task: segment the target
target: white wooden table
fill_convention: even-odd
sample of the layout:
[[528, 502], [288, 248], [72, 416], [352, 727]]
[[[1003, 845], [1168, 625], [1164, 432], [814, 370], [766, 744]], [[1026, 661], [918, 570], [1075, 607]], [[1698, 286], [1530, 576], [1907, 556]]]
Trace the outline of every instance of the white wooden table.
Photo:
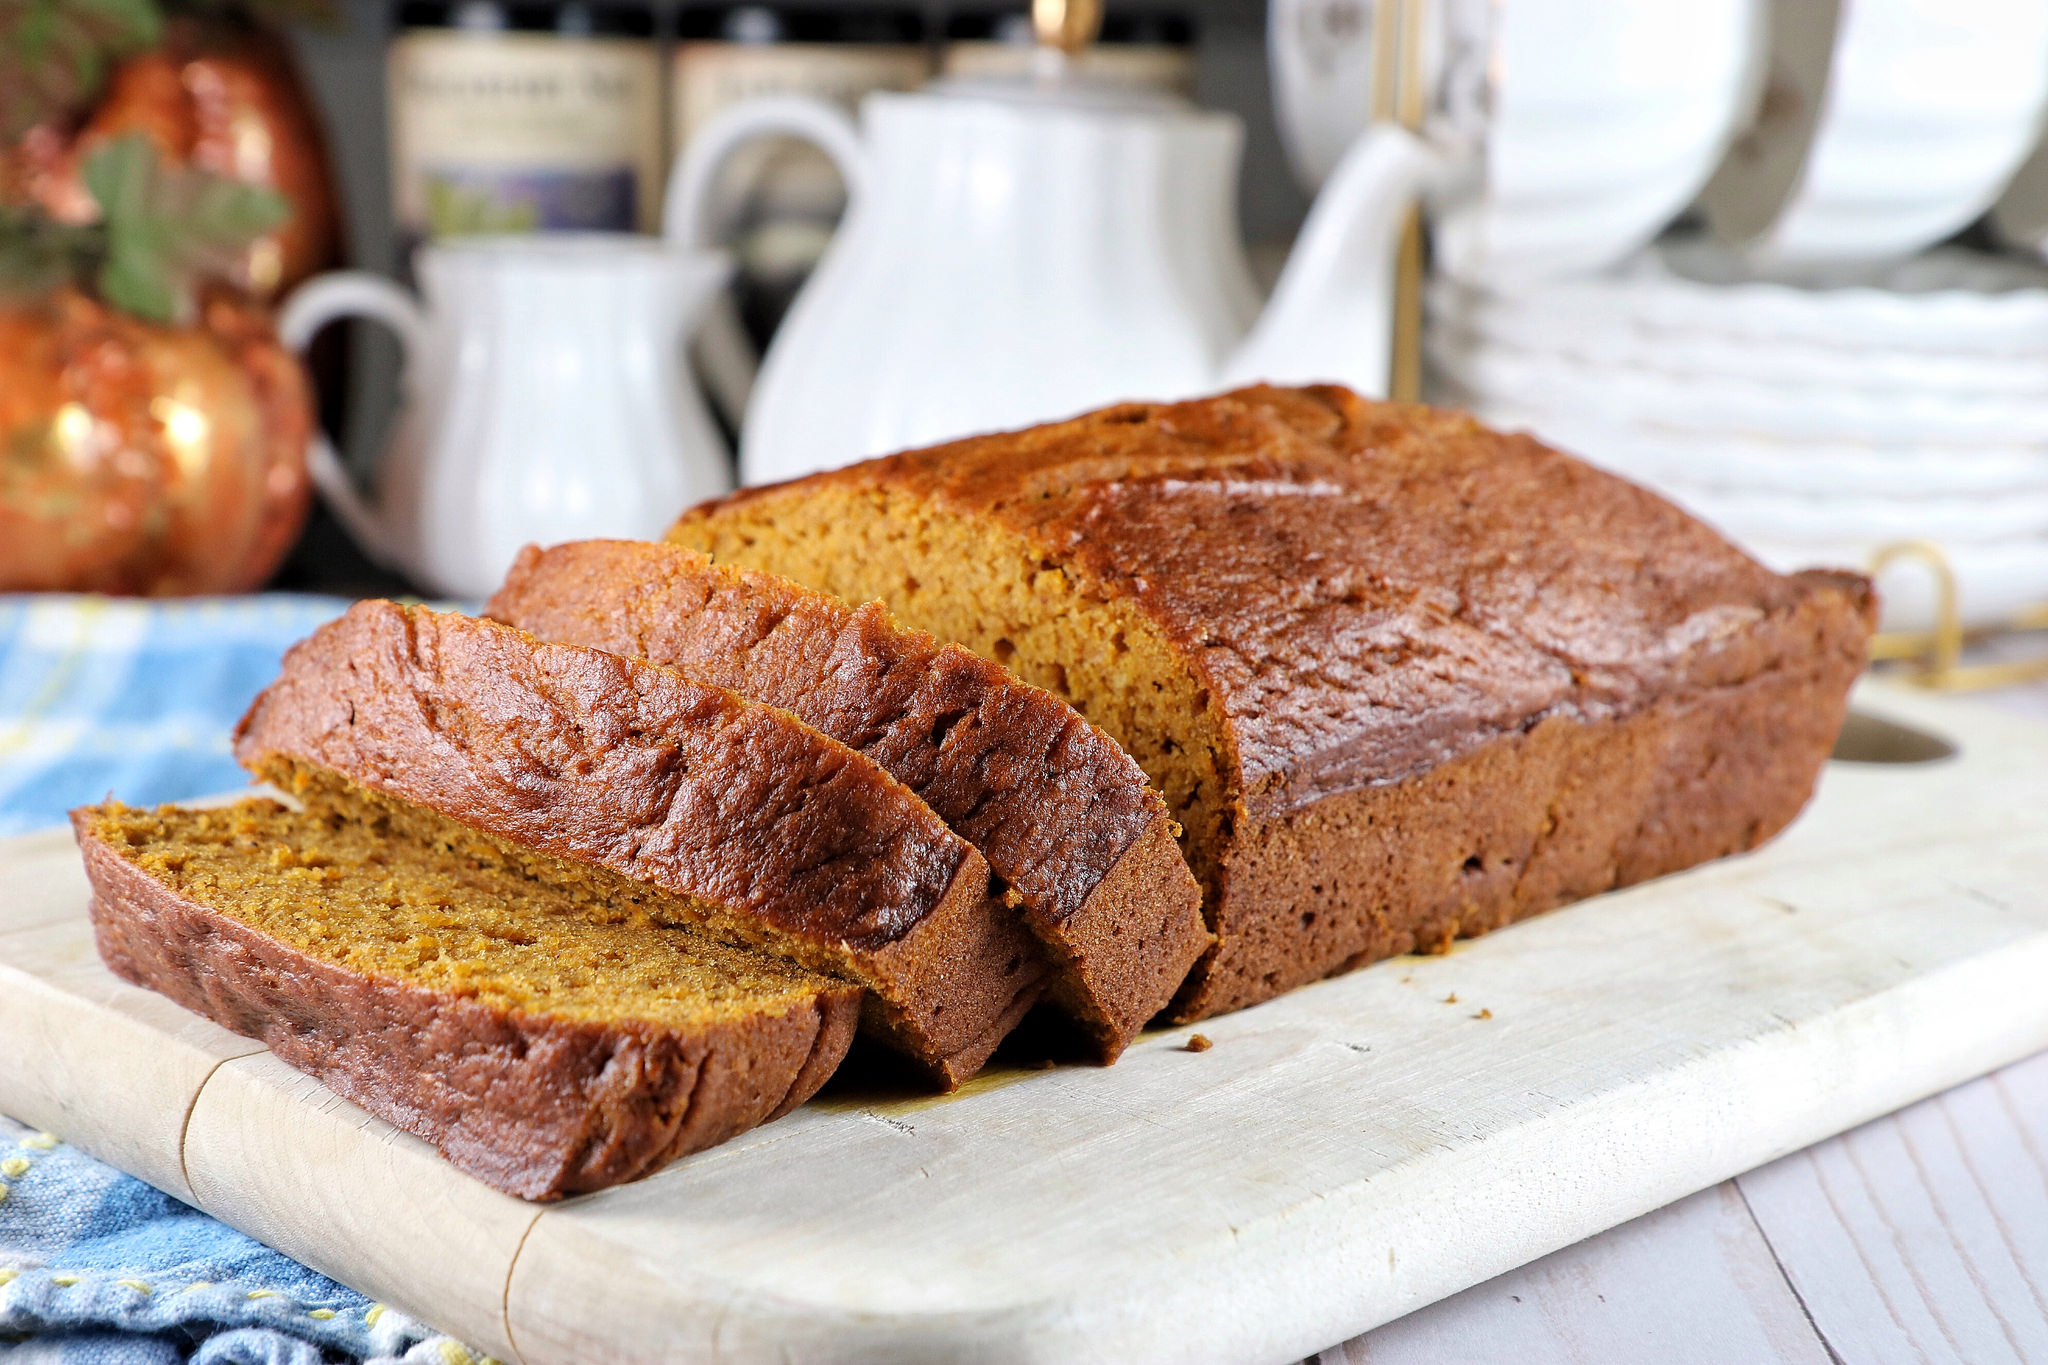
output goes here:
[[[2048, 1362], [2048, 1052], [1761, 1168], [1458, 1294], [1319, 1354], [1320, 1365], [1444, 1365], [1448, 1362], [1597, 1365], [1766, 1365], [1997, 1365]], [[2010, 710], [2048, 720], [2048, 685], [1982, 697]]]

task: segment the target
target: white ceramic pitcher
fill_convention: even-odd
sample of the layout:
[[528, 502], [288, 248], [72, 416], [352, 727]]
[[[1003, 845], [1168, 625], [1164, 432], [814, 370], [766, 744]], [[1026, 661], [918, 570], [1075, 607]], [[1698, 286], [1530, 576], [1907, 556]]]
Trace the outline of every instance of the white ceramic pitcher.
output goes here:
[[319, 491], [367, 553], [435, 593], [478, 598], [493, 592], [522, 545], [594, 536], [655, 537], [684, 506], [731, 489], [729, 460], [682, 363], [684, 343], [729, 270], [725, 257], [626, 234], [538, 234], [458, 239], [422, 247], [415, 261], [426, 305], [381, 276], [346, 271], [319, 277], [297, 290], [280, 314], [279, 334], [288, 346], [302, 350], [327, 322], [353, 314], [382, 320], [401, 338], [405, 353], [402, 410], [376, 470], [372, 496], [361, 495], [325, 440], [316, 440], [309, 465]]
[[1426, 63], [1431, 118], [1423, 138], [1387, 124], [1366, 129], [1329, 175], [1264, 311], [1248, 278], [1234, 210], [1241, 123], [1169, 98], [1074, 81], [942, 82], [916, 94], [876, 93], [862, 101], [859, 127], [834, 106], [782, 97], [732, 107], [686, 147], [671, 183], [665, 230], [686, 246], [707, 240], [707, 192], [723, 159], [756, 136], [808, 137], [835, 159], [850, 188], [849, 212], [765, 356], [742, 429], [741, 476], [747, 484], [785, 478], [899, 447], [1054, 418], [1125, 398], [1177, 398], [1240, 382], [1334, 380], [1380, 395], [1388, 382], [1395, 247], [1408, 211], [1425, 191], [1438, 202], [1438, 257], [1474, 275], [1604, 264], [1647, 240], [1704, 182], [1744, 106], [1757, 0], [1515, 0], [1457, 0], [1440, 8]]

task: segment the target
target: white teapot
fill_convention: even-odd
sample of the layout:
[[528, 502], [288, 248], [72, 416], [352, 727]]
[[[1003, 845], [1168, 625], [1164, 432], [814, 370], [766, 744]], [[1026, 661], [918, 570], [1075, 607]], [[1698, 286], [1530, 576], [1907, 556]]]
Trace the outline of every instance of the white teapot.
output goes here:
[[1261, 341], [1240, 344], [1260, 309], [1236, 225], [1236, 176], [1243, 135], [1239, 121], [1153, 92], [1064, 80], [1045, 85], [994, 81], [942, 83], [916, 94], [872, 93], [861, 103], [861, 128], [833, 105], [791, 96], [739, 104], [704, 129], [680, 157], [665, 216], [671, 239], [695, 248], [708, 238], [707, 193], [727, 155], [759, 135], [794, 135], [815, 142], [836, 161], [849, 186], [849, 212], [771, 344], [748, 404], [741, 442], [741, 481], [758, 484], [844, 464], [866, 455], [976, 431], [1028, 424], [1128, 398], [1192, 395], [1239, 377], [1341, 379], [1368, 393], [1385, 391], [1394, 242], [1415, 184], [1439, 164], [1413, 137], [1378, 138], [1369, 159], [1327, 185], [1296, 249], [1288, 283], [1267, 306]]
[[370, 557], [406, 573], [427, 591], [480, 599], [494, 590], [523, 544], [598, 536], [656, 537], [681, 507], [731, 489], [726, 451], [682, 365], [684, 344], [729, 271], [723, 255], [679, 251], [654, 239], [626, 234], [567, 233], [455, 239], [422, 247], [415, 259], [426, 305], [380, 275], [343, 271], [317, 277], [296, 291], [280, 313], [278, 332], [287, 345], [302, 350], [328, 321], [359, 314], [385, 322], [404, 344], [403, 408], [375, 472], [373, 496], [360, 494], [325, 439], [316, 439], [308, 460], [316, 487]]
[[856, 124], [833, 105], [782, 97], [735, 106], [686, 147], [670, 184], [666, 230], [686, 246], [708, 240], [707, 193], [724, 158], [758, 135], [811, 139], [836, 161], [851, 192], [847, 216], [767, 353], [742, 426], [741, 481], [777, 480], [909, 445], [1054, 418], [1125, 398], [1177, 398], [1241, 382], [1338, 380], [1371, 395], [1387, 390], [1396, 245], [1408, 213], [1426, 193], [1435, 208], [1438, 263], [1467, 280], [1485, 281], [1601, 267], [1646, 242], [1706, 180], [1755, 91], [1758, 0], [1457, 0], [1427, 9], [1432, 25], [1411, 61], [1425, 116], [1422, 138], [1386, 122], [1363, 130], [1328, 175], [1271, 298], [1261, 312], [1236, 227], [1235, 188], [1243, 134], [1239, 121], [1156, 93], [1059, 79], [939, 83], [919, 93], [868, 95]]

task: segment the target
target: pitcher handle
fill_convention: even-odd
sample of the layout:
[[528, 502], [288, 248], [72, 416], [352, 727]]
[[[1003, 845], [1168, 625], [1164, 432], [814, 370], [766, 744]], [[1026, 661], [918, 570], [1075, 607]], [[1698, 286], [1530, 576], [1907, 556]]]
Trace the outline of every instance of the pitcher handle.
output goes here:
[[854, 121], [838, 106], [810, 96], [782, 95], [750, 99], [727, 108], [705, 125], [678, 154], [664, 203], [663, 224], [665, 238], [678, 247], [701, 250], [713, 248], [706, 217], [711, 191], [726, 160], [743, 145], [761, 136], [779, 135], [795, 137], [813, 143], [831, 159], [846, 185], [849, 204], [859, 196], [865, 176], [865, 157]]
[[[381, 276], [358, 270], [322, 274], [296, 289], [279, 312], [276, 329], [282, 344], [302, 355], [317, 334], [331, 322], [350, 316], [360, 316], [384, 323], [400, 340], [404, 363], [408, 368], [426, 346], [426, 321], [417, 303], [408, 292]], [[363, 497], [326, 436], [316, 426], [308, 449], [308, 470], [316, 490], [357, 543], [375, 559], [391, 568], [397, 564], [376, 509]]]
[[1369, 125], [1346, 151], [1318, 195], [1264, 311], [1225, 368], [1226, 383], [1339, 381], [1373, 397], [1385, 397], [1389, 386], [1395, 261], [1403, 223], [1423, 193], [1455, 172], [1451, 157], [1397, 124]]

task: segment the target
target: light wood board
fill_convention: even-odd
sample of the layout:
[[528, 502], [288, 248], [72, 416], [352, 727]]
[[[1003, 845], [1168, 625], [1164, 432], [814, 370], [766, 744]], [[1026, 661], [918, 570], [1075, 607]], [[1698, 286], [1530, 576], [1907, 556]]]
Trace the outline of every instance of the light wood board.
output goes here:
[[1583, 1365], [1587, 1362], [1653, 1362], [1663, 1365], [2022, 1365], [2048, 1358], [2048, 1060], [2047, 1051], [1806, 1149], [1438, 1302], [1318, 1355], [1319, 1365], [1408, 1365], [1508, 1361], [1520, 1365]]
[[337, 1277], [507, 1357], [527, 1360], [1284, 1360], [1300, 1356], [2048, 1045], [2048, 729], [1961, 704], [1866, 688], [1858, 707], [1954, 740], [1959, 756], [1923, 765], [1831, 764], [1813, 808], [1762, 852], [1587, 902], [1429, 958], [1399, 959], [1200, 1026], [1213, 1050], [1184, 1052], [1187, 1028], [1145, 1038], [1114, 1068], [997, 1073], [944, 1101], [824, 1101], [640, 1184], [541, 1210], [494, 1194], [247, 1043], [110, 978], [91, 958], [82, 882], [62, 835], [29, 837], [0, 853], [0, 1032], [22, 1041], [0, 1065], [0, 1107], [119, 1162]]

